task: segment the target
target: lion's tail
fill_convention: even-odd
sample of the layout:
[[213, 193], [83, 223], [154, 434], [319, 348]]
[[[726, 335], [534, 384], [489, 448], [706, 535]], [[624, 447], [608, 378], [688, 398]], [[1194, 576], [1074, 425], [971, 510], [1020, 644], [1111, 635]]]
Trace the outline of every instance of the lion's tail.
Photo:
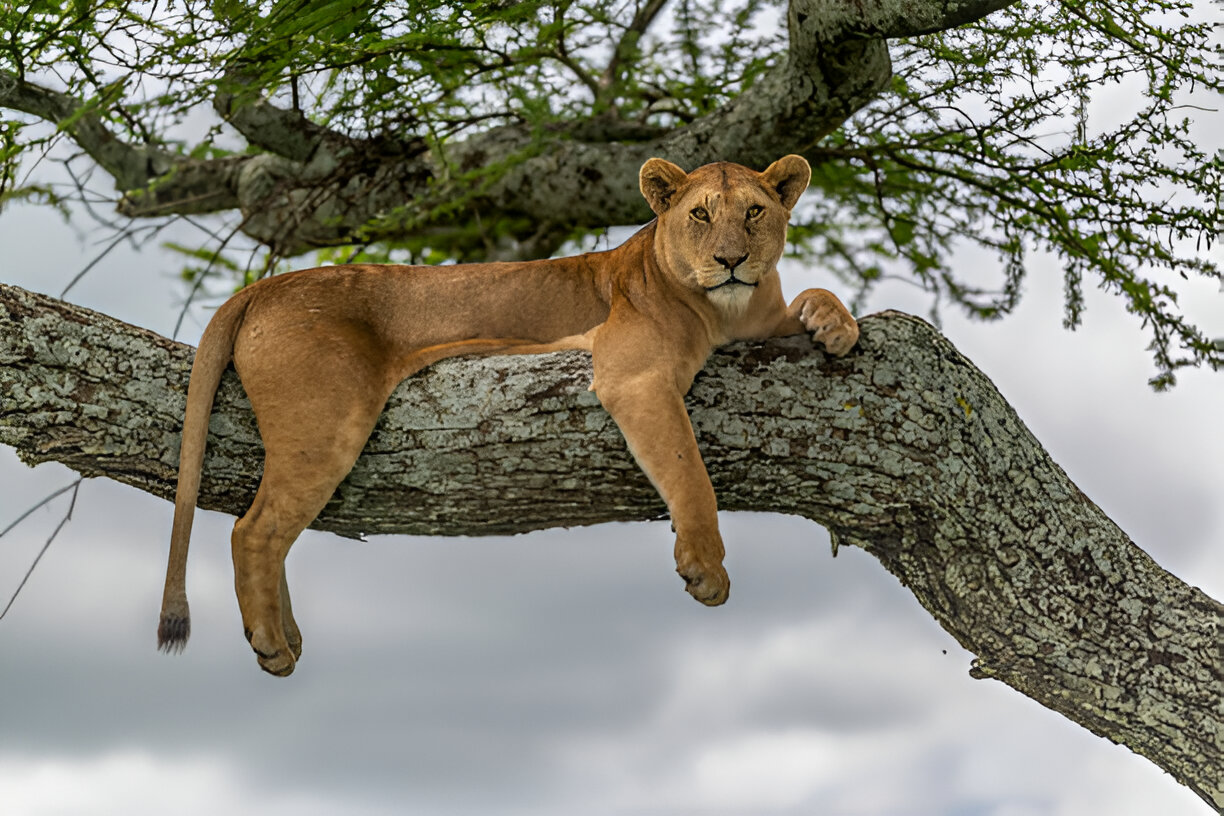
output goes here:
[[191, 370], [181, 442], [178, 481], [166, 579], [158, 631], [158, 649], [167, 652], [182, 652], [190, 633], [190, 621], [185, 582], [189, 541], [200, 484], [210, 417], [216, 391], [222, 376], [232, 357], [234, 342], [248, 305], [248, 298], [239, 295], [226, 302], [218, 309], [203, 333]]

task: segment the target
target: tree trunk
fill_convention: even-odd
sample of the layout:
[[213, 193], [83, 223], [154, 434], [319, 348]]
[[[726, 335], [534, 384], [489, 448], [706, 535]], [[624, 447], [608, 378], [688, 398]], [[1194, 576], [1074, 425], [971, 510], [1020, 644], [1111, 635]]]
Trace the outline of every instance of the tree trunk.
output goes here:
[[[923, 320], [890, 311], [862, 319], [860, 347], [846, 359], [830, 359], [801, 337], [730, 346], [715, 353], [688, 396], [694, 426], [723, 509], [796, 513], [829, 528], [835, 543], [859, 546], [877, 557], [955, 639], [977, 656], [970, 673], [1001, 680], [1050, 709], [1148, 758], [1218, 809], [1224, 808], [1224, 606], [1160, 568], [1093, 504], [1049, 457], [985, 376]], [[591, 393], [589, 356], [571, 353], [445, 361], [408, 380], [396, 390], [360, 461], [313, 526], [350, 536], [372, 533], [475, 535], [660, 517], [664, 507], [627, 452], [615, 426]], [[102, 315], [10, 286], [0, 286], [0, 438], [29, 463], [57, 460], [89, 476], [107, 476], [169, 499], [173, 495], [180, 427], [192, 348]], [[222, 383], [211, 426], [200, 505], [240, 515], [253, 497], [261, 468], [261, 444], [240, 384], [231, 370]]]

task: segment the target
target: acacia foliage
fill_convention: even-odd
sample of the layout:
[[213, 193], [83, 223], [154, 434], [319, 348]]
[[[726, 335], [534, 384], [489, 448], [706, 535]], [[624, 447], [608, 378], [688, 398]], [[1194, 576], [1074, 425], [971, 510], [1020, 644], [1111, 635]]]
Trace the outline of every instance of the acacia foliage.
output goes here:
[[[827, 195], [819, 229], [825, 241], [823, 261], [841, 255], [845, 272], [866, 290], [900, 259], [904, 270], [933, 292], [986, 320], [1011, 312], [1020, 297], [1030, 252], [1045, 250], [1059, 257], [1064, 275], [1066, 326], [1080, 323], [1086, 280], [1117, 294], [1152, 334], [1151, 350], [1160, 373], [1152, 381], [1157, 388], [1172, 385], [1175, 368], [1205, 362], [1219, 369], [1221, 353], [1179, 310], [1176, 281], [1204, 277], [1221, 281], [1221, 269], [1206, 256], [1221, 228], [1221, 154], [1198, 140], [1211, 138], [1207, 123], [1222, 124], [1217, 111], [1191, 103], [1217, 104], [1224, 53], [1216, 22], [1190, 22], [1190, 2], [1095, 3], [1021, 3], [967, 26], [894, 44], [895, 71], [890, 90], [830, 139], [829, 154], [846, 162], [832, 165], [836, 188], [859, 187], [847, 220], [843, 202]], [[964, 244], [992, 250], [1001, 261], [999, 274], [968, 276], [949, 261]], [[871, 234], [872, 259], [850, 251]]]
[[[403, 229], [353, 230], [316, 258], [428, 261], [477, 258], [489, 234], [529, 231], [522, 212], [477, 219], [464, 208], [510, 165], [565, 141], [649, 143], [689, 126], [745, 94], [763, 93], [761, 79], [788, 59], [795, 45], [786, 3], [768, 0], [465, 3], [322, 0], [143, 2], [76, 0], [0, 8], [0, 105], [10, 109], [0, 126], [0, 205], [18, 198], [63, 208], [76, 199], [95, 205], [116, 197], [92, 175], [101, 166], [122, 193], [137, 193], [149, 176], [87, 148], [87, 129], [101, 127], [118, 142], [204, 160], [268, 151], [291, 156], [297, 147], [236, 133], [214, 112], [264, 100], [298, 119], [301, 130], [368, 140], [405, 159], [428, 153], [445, 166], [449, 148], [503, 125], [526, 127], [533, 136], [512, 155], [472, 172], [445, 201], [405, 202], [404, 208], [429, 207], [430, 217], [397, 218]], [[814, 164], [816, 190], [796, 213], [795, 252], [815, 266], [834, 271], [864, 296], [881, 280], [901, 276], [931, 293], [933, 304], [957, 304], [980, 318], [996, 318], [1016, 307], [1034, 255], [1048, 251], [1060, 258], [1065, 283], [1065, 323], [1074, 327], [1083, 316], [1083, 287], [1093, 283], [1117, 294], [1149, 331], [1158, 387], [1168, 386], [1183, 365], [1221, 366], [1224, 354], [1196, 327], [1177, 301], [1182, 280], [1222, 279], [1208, 252], [1220, 224], [1221, 158], [1201, 142], [1221, 85], [1219, 23], [1189, 0], [1151, 0], [1122, 4], [1093, 0], [1016, 3], [962, 27], [889, 39], [894, 74], [884, 90], [831, 133], [802, 150]], [[156, 230], [173, 218], [195, 218], [206, 232], [187, 263], [193, 281], [230, 270], [244, 280], [284, 265], [275, 248], [243, 244], [240, 213], [205, 221], [187, 210], [141, 223], [94, 210], [120, 234]], [[561, 224], [544, 250], [582, 236], [589, 226]], [[443, 231], [427, 228], [443, 213], [473, 228]], [[71, 170], [70, 181], [38, 164], [49, 154]], [[982, 248], [1000, 259], [992, 270], [971, 261]]]

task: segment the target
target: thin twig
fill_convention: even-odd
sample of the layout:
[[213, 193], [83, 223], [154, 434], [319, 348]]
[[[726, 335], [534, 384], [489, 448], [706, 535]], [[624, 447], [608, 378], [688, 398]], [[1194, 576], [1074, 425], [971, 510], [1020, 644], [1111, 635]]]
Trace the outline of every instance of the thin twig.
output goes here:
[[55, 529], [48, 538], [4, 608], [0, 613], [0, 621], [4, 618], [32, 574], [37, 565], [51, 544], [65, 524], [71, 519], [80, 486], [84, 477], [80, 477], [73, 483], [51, 494], [23, 514], [0, 533], [2, 537], [33, 512], [46, 504], [56, 497], [71, 489], [72, 497], [67, 512], [57, 525]]
[[103, 260], [121, 243], [126, 240], [132, 240], [137, 235], [144, 232], [151, 233], [149, 237], [155, 236], [168, 226], [171, 220], [158, 224], [150, 224], [133, 227], [125, 227], [111, 240], [109, 244], [88, 263], [85, 267], [78, 271], [60, 293], [58, 297], [63, 298], [93, 269]]
[[[178, 315], [171, 338], [176, 339], [194, 299], [202, 287], [205, 280], [231, 239], [238, 233], [242, 223], [232, 229], [212, 254], [206, 267], [196, 275], [191, 289]], [[212, 233], [215, 241], [216, 234]]]
[[628, 56], [631, 49], [636, 47], [637, 41], [646, 31], [668, 0], [649, 0], [645, 5], [638, 8], [637, 12], [613, 50], [612, 56], [599, 81], [601, 88], [606, 92], [614, 87], [623, 63]]
[[0, 537], [4, 536], [34, 512], [48, 503], [60, 495], [74, 488], [80, 482], [80, 478], [78, 480], [50, 494], [31, 507], [15, 520], [11, 523], [2, 531], [0, 531]]

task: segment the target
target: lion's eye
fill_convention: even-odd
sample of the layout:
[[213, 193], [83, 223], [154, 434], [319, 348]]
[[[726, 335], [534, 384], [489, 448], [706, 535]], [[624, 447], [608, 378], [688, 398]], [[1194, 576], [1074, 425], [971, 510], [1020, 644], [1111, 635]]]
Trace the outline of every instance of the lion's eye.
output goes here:
[[747, 217], [751, 219], [757, 218], [759, 216], [764, 212], [764, 207], [757, 205], [753, 205], [747, 209]]
[[691, 217], [698, 221], [705, 222], [709, 222], [710, 218], [706, 209], [702, 207], [697, 207], [690, 211]]

